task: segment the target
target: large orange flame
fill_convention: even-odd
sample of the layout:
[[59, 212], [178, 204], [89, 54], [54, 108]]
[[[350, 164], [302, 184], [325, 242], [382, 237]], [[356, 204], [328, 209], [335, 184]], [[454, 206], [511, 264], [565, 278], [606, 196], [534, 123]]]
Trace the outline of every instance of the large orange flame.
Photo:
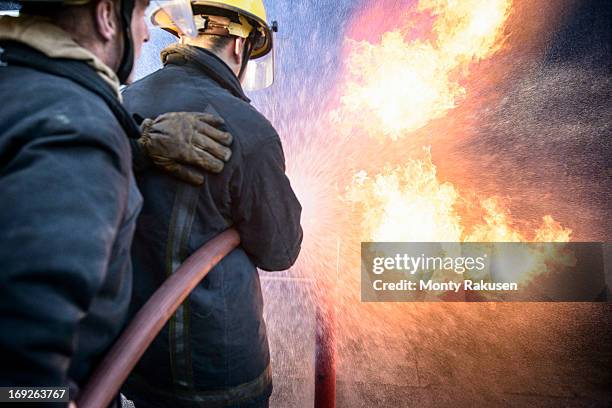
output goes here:
[[[502, 47], [504, 39], [503, 30], [512, 5], [512, 0], [421, 0], [415, 9], [420, 13], [427, 13], [435, 18], [432, 25], [433, 40], [407, 39], [400, 29], [383, 34], [380, 43], [348, 41], [350, 50], [347, 63], [347, 74], [339, 109], [332, 113], [334, 120], [341, 125], [345, 122], [351, 123], [353, 131], [364, 132], [366, 137], [398, 139], [406, 137], [434, 120], [444, 116], [470, 91], [459, 82], [468, 82], [470, 64], [491, 56]], [[568, 241], [572, 231], [563, 227], [547, 214], [543, 219], [543, 224], [533, 232], [523, 231], [516, 227], [501, 201], [497, 197], [470, 198], [449, 182], [439, 180], [430, 150], [426, 147], [424, 156], [399, 159], [405, 163], [394, 169], [370, 176], [364, 170], [357, 173], [344, 198], [358, 207], [358, 215], [361, 219], [361, 239], [379, 241], [479, 241], [502, 242], [539, 241]], [[464, 217], [459, 210], [466, 206], [477, 209], [476, 217]]]
[[[440, 0], [421, 0], [416, 8], [419, 13], [427, 13], [435, 18], [432, 29], [436, 39], [426, 40], [420, 39], [408, 40], [401, 29], [384, 33], [379, 45], [364, 41], [350, 41], [350, 51], [347, 62], [348, 72], [342, 98], [341, 117], [345, 119], [357, 120], [369, 135], [378, 137], [384, 136], [396, 139], [422, 127], [434, 119], [442, 117], [464, 97], [466, 90], [458, 81], [467, 75], [470, 62], [489, 57], [500, 48], [503, 39], [502, 30], [511, 6], [511, 0], [472, 0], [462, 1]], [[363, 112], [371, 113], [378, 120], [364, 117]]]

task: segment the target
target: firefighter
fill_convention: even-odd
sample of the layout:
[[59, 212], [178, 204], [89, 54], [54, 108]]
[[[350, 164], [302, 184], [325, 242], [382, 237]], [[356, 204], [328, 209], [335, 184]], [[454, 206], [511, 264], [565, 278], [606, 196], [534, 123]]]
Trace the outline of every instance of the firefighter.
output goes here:
[[[0, 386], [69, 386], [73, 400], [97, 363], [114, 340], [126, 321], [132, 287], [130, 248], [141, 199], [134, 180], [129, 138], [133, 139], [134, 152], [142, 169], [159, 168], [196, 184], [203, 181], [203, 169], [219, 171], [224, 159], [228, 158], [230, 151], [219, 142], [227, 143], [232, 137], [210, 126], [220, 124], [219, 120], [202, 114], [174, 113], [155, 118], [147, 123], [142, 133], [120, 102], [119, 83], [128, 81], [135, 58], [148, 35], [144, 17], [147, 0], [50, 0], [35, 2], [23, 0], [20, 16], [0, 16], [0, 198], [0, 362]], [[178, 130], [181, 136], [168, 145], [169, 133]], [[207, 153], [194, 144], [210, 147]]]
[[194, 251], [226, 229], [236, 227], [241, 237], [241, 246], [221, 261], [192, 293], [155, 340], [129, 378], [122, 392], [139, 407], [266, 407], [272, 390], [270, 360], [266, 329], [262, 314], [263, 300], [257, 268], [269, 271], [287, 270], [295, 261], [301, 248], [302, 230], [300, 225], [301, 207], [286, 176], [283, 150], [278, 134], [269, 122], [251, 106], [242, 85], [254, 87], [269, 85], [272, 80], [272, 28], [267, 22], [262, 0], [192, 1], [193, 20], [199, 33], [196, 39], [181, 35], [162, 9], [152, 15], [154, 23], [180, 37], [180, 42], [161, 51], [163, 68], [128, 87], [124, 94], [126, 107], [133, 114], [150, 119], [169, 111], [198, 111], [217, 114], [222, 117], [229, 132], [234, 136], [233, 155], [222, 174], [207, 174], [201, 188], [177, 181], [154, 169], [137, 175], [137, 181], [145, 201], [135, 236], [133, 248], [134, 276], [134, 310], [138, 309], [177, 267]]

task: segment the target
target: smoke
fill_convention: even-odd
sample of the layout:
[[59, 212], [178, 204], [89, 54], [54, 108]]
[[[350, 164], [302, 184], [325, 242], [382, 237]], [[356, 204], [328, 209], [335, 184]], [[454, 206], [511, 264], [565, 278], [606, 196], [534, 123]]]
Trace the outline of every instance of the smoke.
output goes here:
[[[588, 241], [610, 241], [612, 209], [609, 205], [612, 198], [611, 170], [612, 141], [611, 124], [612, 76], [598, 68], [573, 62], [551, 64], [534, 63], [522, 65], [522, 74], [503, 95], [499, 103], [479, 110], [480, 125], [469, 138], [456, 145], [456, 151], [473, 159], [466, 163], [464, 184], [472, 184], [481, 194], [505, 194], [516, 216], [528, 220], [537, 219], [539, 214], [554, 214], [556, 220], [573, 229], [574, 239]], [[488, 178], [473, 177], [485, 173]]]

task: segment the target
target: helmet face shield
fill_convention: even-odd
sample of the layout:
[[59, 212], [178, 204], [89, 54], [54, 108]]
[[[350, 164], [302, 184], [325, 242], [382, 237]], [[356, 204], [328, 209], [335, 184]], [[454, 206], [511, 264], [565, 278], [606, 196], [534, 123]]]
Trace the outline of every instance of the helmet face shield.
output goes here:
[[152, 21], [157, 25], [161, 27], [175, 27], [181, 36], [196, 37], [197, 33], [190, 0], [152, 0], [150, 10]]
[[274, 32], [278, 31], [278, 26], [275, 20], [271, 27], [266, 24], [257, 28], [254, 36], [253, 51], [241, 82], [244, 89], [248, 91], [254, 91], [263, 89], [272, 85], [274, 81], [275, 71], [275, 49], [273, 43]]
[[263, 89], [272, 85], [274, 81], [274, 51], [273, 49], [267, 54], [259, 58], [249, 60], [243, 77], [241, 82], [244, 89], [248, 91], [254, 91]]

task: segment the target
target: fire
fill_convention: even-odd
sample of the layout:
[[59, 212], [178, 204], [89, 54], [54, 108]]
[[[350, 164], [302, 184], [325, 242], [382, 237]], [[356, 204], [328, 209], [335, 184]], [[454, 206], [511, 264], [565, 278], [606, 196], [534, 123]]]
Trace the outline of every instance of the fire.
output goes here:
[[399, 242], [422, 241], [442, 241], [457, 242], [461, 240], [464, 228], [461, 224], [461, 218], [454, 207], [460, 197], [459, 192], [452, 184], [439, 182], [436, 173], [436, 168], [432, 161], [429, 149], [425, 149], [425, 157], [421, 159], [410, 159], [403, 167], [385, 172], [372, 177], [363, 172], [357, 173], [347, 192], [344, 199], [356, 206], [362, 220], [361, 228], [362, 240]]
[[545, 216], [541, 225], [530, 234], [521, 231], [515, 226], [510, 213], [501, 206], [500, 200], [494, 197], [485, 198], [468, 204], [477, 206], [481, 219], [474, 223], [466, 222], [460, 211], [470, 199], [450, 183], [439, 180], [430, 150], [425, 147], [423, 157], [410, 159], [404, 166], [370, 177], [363, 171], [356, 174], [344, 197], [346, 201], [354, 205], [362, 221], [361, 225], [362, 241], [417, 242], [530, 242], [568, 242], [571, 235], [571, 230], [563, 227], [549, 215]]
[[[402, 167], [386, 171], [370, 178], [364, 171], [356, 174], [344, 197], [347, 202], [352, 204], [362, 221], [360, 228], [362, 241], [395, 242], [568, 242], [572, 231], [563, 227], [549, 215], [543, 217], [542, 224], [531, 233], [516, 229], [510, 213], [501, 206], [499, 198], [491, 197], [467, 203], [476, 206], [481, 219], [469, 224], [460, 212], [468, 199], [450, 183], [439, 181], [429, 148], [425, 148], [423, 157], [411, 159]], [[562, 247], [544, 245], [533, 247], [506, 248], [498, 256], [503, 258], [505, 276], [509, 281], [528, 282], [534, 277], [547, 272], [575, 264], [575, 258], [565, 253]]]
[[498, 201], [494, 198], [489, 198], [482, 201], [481, 205], [484, 211], [484, 223], [474, 226], [472, 231], [465, 239], [465, 241], [478, 242], [568, 242], [571, 236], [572, 230], [564, 227], [549, 215], [543, 216], [541, 225], [536, 229], [532, 235], [527, 235], [521, 232], [512, 225], [513, 223], [509, 213], [501, 207]]
[[[409, 39], [404, 30], [398, 29], [383, 34], [379, 44], [349, 40], [348, 68], [340, 108], [334, 114], [336, 120], [353, 121], [355, 129], [375, 138], [387, 137], [396, 140], [407, 136], [436, 119], [444, 117], [468, 92], [459, 80], [467, 82], [471, 63], [491, 56], [501, 48], [504, 39], [503, 30], [512, 5], [512, 0], [421, 0], [416, 7], [417, 13], [432, 17], [432, 39]], [[357, 173], [343, 198], [358, 208], [363, 240], [386, 241], [465, 241], [488, 242], [568, 241], [572, 231], [564, 228], [549, 215], [544, 217], [542, 225], [531, 233], [519, 230], [498, 198], [493, 197], [472, 199], [458, 190], [452, 183], [441, 181], [438, 177], [430, 149], [426, 147], [423, 157], [409, 158], [403, 165], [372, 176], [363, 171]], [[459, 209], [466, 207], [477, 208], [477, 220], [468, 222]]]
[[[469, 0], [463, 1], [441, 0], [421, 0], [416, 8], [419, 13], [427, 13], [435, 18], [432, 29], [435, 39], [425, 40], [418, 38], [410, 41], [400, 29], [384, 33], [379, 44], [349, 40], [348, 71], [347, 80], [341, 101], [342, 105], [339, 115], [346, 119], [357, 120], [361, 128], [369, 135], [390, 137], [394, 140], [406, 136], [409, 132], [419, 129], [434, 119], [441, 118], [465, 96], [466, 90], [458, 81], [468, 73], [469, 64], [492, 55], [501, 45], [503, 26], [510, 12], [511, 0]], [[363, 112], [369, 112], [367, 123], [363, 119]], [[370, 120], [370, 116], [374, 116], [375, 120]]]
[[[396, 12], [401, 22], [395, 28], [367, 41], [345, 40], [346, 61], [337, 88], [337, 103], [324, 120], [311, 128], [308, 121], [296, 122], [294, 131], [308, 132], [304, 140], [288, 141], [288, 171], [294, 188], [303, 205], [304, 235], [302, 255], [294, 269], [298, 274], [309, 277], [315, 272], [319, 283], [341, 278], [357, 285], [359, 262], [359, 243], [363, 241], [400, 242], [565, 242], [570, 240], [572, 231], [545, 214], [539, 223], [515, 218], [510, 212], [506, 196], [482, 196], [439, 175], [435, 162], [437, 149], [429, 146], [425, 130], [438, 129], [451, 110], [466, 100], [468, 107], [473, 105], [470, 95], [471, 85], [491, 79], [469, 76], [473, 63], [494, 57], [503, 47], [506, 38], [505, 27], [512, 8], [512, 0], [421, 0], [405, 12]], [[531, 276], [534, 268], [544, 270], [551, 253], [525, 254], [526, 264], [517, 267], [521, 276]], [[450, 133], [449, 139], [462, 136]]]

